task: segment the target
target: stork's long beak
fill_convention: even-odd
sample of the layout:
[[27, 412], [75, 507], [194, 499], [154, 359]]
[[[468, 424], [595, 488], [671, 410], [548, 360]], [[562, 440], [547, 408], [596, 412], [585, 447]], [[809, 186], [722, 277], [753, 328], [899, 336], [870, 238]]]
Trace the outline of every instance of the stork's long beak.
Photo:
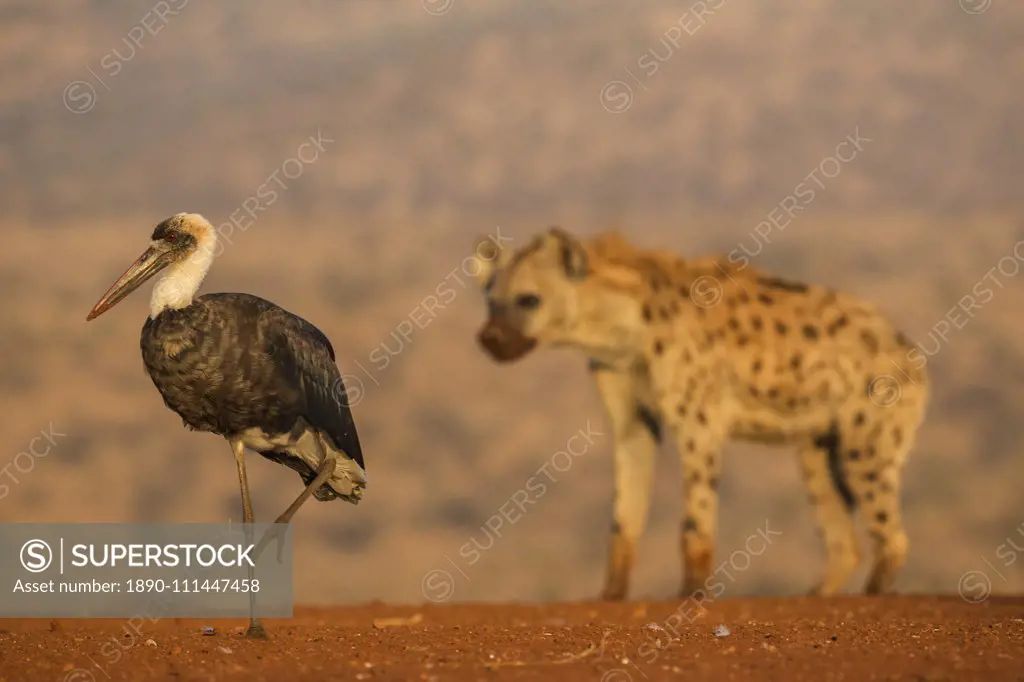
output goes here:
[[170, 264], [173, 260], [171, 251], [157, 246], [152, 246], [145, 251], [109, 289], [91, 310], [86, 319], [88, 321], [92, 320], [111, 308], [130, 294], [145, 282]]

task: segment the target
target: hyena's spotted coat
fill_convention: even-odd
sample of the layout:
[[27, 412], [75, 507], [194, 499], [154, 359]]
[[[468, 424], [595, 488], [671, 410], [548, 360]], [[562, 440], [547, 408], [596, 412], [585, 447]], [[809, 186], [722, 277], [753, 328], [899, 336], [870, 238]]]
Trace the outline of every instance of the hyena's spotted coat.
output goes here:
[[869, 302], [822, 286], [785, 280], [720, 258], [683, 259], [669, 252], [639, 249], [617, 235], [602, 235], [584, 243], [553, 227], [514, 253], [481, 242], [476, 253], [490, 313], [478, 339], [494, 360], [507, 362], [519, 359], [538, 346], [574, 347], [586, 354], [615, 438], [615, 503], [604, 599], [625, 598], [638, 540], [646, 523], [655, 451], [663, 432], [672, 438], [683, 460], [685, 508], [681, 537], [684, 568], [683, 595], [702, 587], [712, 571], [718, 506], [717, 488], [723, 444], [732, 439], [797, 446], [827, 552], [827, 567], [814, 592], [828, 595], [841, 589], [860, 561], [853, 516], [859, 510], [874, 541], [874, 565], [865, 589], [869, 594], [889, 590], [908, 550], [900, 515], [900, 474], [926, 408], [929, 392], [926, 373], [906, 358], [912, 344]]

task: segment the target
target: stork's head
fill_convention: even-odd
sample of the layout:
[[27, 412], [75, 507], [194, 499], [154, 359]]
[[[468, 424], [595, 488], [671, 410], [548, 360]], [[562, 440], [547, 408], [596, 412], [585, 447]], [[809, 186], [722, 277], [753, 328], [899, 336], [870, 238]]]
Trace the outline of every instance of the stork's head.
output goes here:
[[197, 249], [201, 242], [211, 239], [216, 235], [212, 226], [202, 215], [194, 213], [179, 213], [160, 222], [153, 231], [151, 238], [154, 247], [167, 246], [175, 255], [175, 260], [182, 260], [192, 255]]
[[87, 317], [87, 321], [95, 318], [115, 305], [152, 277], [166, 268], [171, 269], [154, 290], [153, 305], [154, 312], [167, 307], [183, 307], [189, 304], [213, 260], [216, 244], [216, 233], [213, 227], [203, 216], [193, 213], [179, 213], [160, 222], [153, 231], [150, 245], [96, 304]]

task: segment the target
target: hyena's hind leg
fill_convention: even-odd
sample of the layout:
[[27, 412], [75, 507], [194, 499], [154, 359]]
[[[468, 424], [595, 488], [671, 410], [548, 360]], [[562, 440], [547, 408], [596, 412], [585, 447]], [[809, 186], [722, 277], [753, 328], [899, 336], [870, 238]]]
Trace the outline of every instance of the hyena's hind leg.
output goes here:
[[848, 481], [842, 459], [838, 427], [833, 426], [829, 431], [818, 436], [801, 448], [800, 455], [804, 479], [815, 514], [820, 536], [825, 544], [826, 564], [823, 577], [811, 591], [811, 595], [828, 596], [841, 591], [862, 560], [854, 520], [856, 501]]
[[901, 472], [898, 465], [891, 463], [878, 468], [872, 482], [878, 490], [873, 496], [869, 491], [864, 494], [868, 497], [864, 513], [874, 545], [874, 563], [864, 589], [865, 594], [881, 594], [890, 591], [898, 573], [905, 563], [908, 552], [908, 539], [902, 523], [900, 504], [901, 480]]
[[842, 421], [841, 444], [847, 480], [873, 543], [873, 566], [864, 589], [866, 594], [880, 594], [890, 591], [900, 570], [905, 563], [908, 551], [908, 541], [901, 515], [901, 482], [903, 466], [915, 441], [923, 410], [923, 402], [916, 403], [905, 388], [903, 400], [891, 406], [869, 405], [851, 408]]

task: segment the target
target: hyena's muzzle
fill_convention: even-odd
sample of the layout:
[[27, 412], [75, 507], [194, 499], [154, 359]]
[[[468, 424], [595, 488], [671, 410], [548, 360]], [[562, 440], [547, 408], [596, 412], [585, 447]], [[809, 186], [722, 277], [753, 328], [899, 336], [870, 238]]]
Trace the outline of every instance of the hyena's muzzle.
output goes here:
[[537, 340], [526, 336], [508, 322], [503, 315], [491, 315], [477, 334], [477, 341], [493, 359], [499, 362], [512, 362], [522, 358], [535, 348], [537, 344]]

